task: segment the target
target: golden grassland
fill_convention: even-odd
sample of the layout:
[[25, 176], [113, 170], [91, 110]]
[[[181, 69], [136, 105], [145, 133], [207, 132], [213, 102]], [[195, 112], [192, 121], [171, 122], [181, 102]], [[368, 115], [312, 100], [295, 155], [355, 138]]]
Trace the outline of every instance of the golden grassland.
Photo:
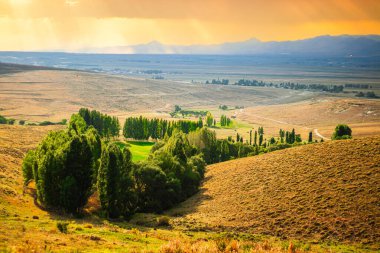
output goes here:
[[274, 235], [285, 239], [292, 238], [306, 238], [317, 241], [326, 240], [352, 241], [363, 243], [379, 243], [380, 233], [380, 211], [379, 207], [380, 199], [380, 136], [340, 141], [333, 141], [303, 146], [274, 152], [267, 154], [230, 161], [209, 166], [206, 174], [206, 178], [200, 192], [169, 212], [173, 215], [181, 215], [176, 221], [179, 227], [196, 224], [217, 230], [252, 231], [256, 233]]
[[[379, 210], [373, 208], [373, 203], [379, 203], [379, 189], [372, 184], [379, 182], [379, 148], [379, 138], [368, 138], [343, 142], [334, 142], [301, 147], [250, 158], [209, 166], [204, 184], [199, 194], [186, 201], [180, 207], [168, 212], [170, 226], [160, 226], [157, 220], [166, 216], [154, 214], [136, 214], [130, 222], [104, 220], [91, 212], [99, 207], [96, 198], [91, 198], [84, 217], [78, 218], [57, 212], [43, 210], [36, 206], [33, 196], [34, 190], [32, 185], [24, 192], [20, 167], [23, 157], [27, 150], [34, 147], [48, 131], [58, 129], [63, 126], [18, 126], [0, 125], [0, 252], [168, 252], [311, 252], [373, 252], [379, 249], [377, 243]], [[58, 222], [68, 223], [68, 233], [61, 233], [57, 227]], [[334, 232], [343, 237], [343, 241], [328, 240]], [[347, 149], [351, 149], [356, 160], [347, 165], [350, 160]], [[341, 161], [326, 160], [326, 154], [331, 154], [331, 158], [339, 156]], [[309, 154], [315, 148], [320, 151], [327, 149], [326, 152]], [[350, 232], [354, 232], [354, 237], [344, 237]], [[346, 173], [342, 168], [346, 165], [350, 173]], [[269, 179], [259, 177], [265, 174]], [[310, 224], [309, 230], [303, 225]], [[316, 173], [307, 172], [307, 168]], [[279, 172], [274, 171], [275, 166]]]

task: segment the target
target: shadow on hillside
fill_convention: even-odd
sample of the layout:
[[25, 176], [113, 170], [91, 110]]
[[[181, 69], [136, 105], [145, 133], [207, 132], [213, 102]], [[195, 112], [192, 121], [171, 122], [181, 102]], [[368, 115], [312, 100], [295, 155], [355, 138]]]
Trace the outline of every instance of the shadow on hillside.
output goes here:
[[207, 188], [203, 188], [203, 186], [207, 181], [211, 179], [211, 176], [207, 176], [203, 181], [199, 191], [197, 193], [190, 197], [186, 200], [182, 202], [170, 209], [165, 212], [165, 214], [172, 216], [178, 217], [187, 215], [196, 212], [199, 206], [201, 206], [204, 202], [212, 199], [212, 197], [205, 192], [207, 192]]

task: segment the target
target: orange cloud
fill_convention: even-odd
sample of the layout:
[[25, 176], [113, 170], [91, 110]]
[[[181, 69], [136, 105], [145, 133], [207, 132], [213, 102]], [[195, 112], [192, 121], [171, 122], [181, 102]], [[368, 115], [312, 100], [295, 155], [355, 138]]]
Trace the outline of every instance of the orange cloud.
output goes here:
[[74, 50], [85, 47], [109, 46], [142, 43], [156, 40], [171, 44], [189, 44], [200, 43], [205, 44], [244, 40], [254, 37], [263, 40], [282, 40], [297, 39], [325, 34], [375, 34], [380, 32], [380, 0], [268, 0], [264, 1], [254, 0], [195, 0], [189, 1], [171, 0], [0, 0], [0, 50], [48, 50], [57, 49]]

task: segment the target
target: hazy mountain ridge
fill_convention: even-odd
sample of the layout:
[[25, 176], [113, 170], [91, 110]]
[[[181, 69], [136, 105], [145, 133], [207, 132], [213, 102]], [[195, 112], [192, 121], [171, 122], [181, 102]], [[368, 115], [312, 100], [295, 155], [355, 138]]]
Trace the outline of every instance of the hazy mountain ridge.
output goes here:
[[110, 47], [100, 48], [89, 48], [80, 51], [83, 52], [99, 53], [138, 54], [205, 54], [228, 55], [282, 55], [305, 56], [322, 56], [357, 57], [380, 56], [380, 35], [365, 35], [361, 36], [343, 35], [341, 36], [321, 36], [302, 40], [288, 41], [278, 41], [262, 42], [256, 39], [251, 39], [247, 41], [208, 45], [192, 45], [188, 46], [172, 45], [168, 45], [155, 41], [146, 44], [142, 44], [127, 46]]

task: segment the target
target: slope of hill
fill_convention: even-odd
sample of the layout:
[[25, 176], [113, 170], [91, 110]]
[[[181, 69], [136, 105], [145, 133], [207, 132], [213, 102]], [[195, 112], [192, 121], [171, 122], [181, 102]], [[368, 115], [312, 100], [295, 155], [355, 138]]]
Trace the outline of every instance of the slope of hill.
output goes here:
[[250, 231], [254, 233], [275, 235], [284, 238], [307, 238], [311, 240], [335, 240], [368, 243], [378, 243], [380, 236], [380, 136], [341, 141], [337, 141], [303, 146], [262, 155], [216, 164], [208, 167], [206, 178], [200, 192], [169, 212], [174, 215], [186, 215], [182, 218], [177, 218], [177, 225], [189, 227], [203, 226], [214, 229], [220, 228], [241, 231]]

